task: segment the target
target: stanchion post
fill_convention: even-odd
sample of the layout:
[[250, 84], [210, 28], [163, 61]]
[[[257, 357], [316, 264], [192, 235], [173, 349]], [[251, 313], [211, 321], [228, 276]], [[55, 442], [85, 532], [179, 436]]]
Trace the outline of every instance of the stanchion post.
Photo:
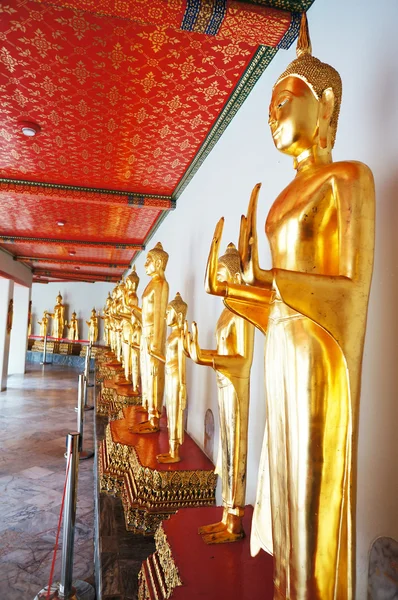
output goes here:
[[81, 437], [79, 433], [69, 433], [67, 437], [67, 465], [69, 465], [64, 510], [63, 540], [62, 551], [62, 564], [60, 588], [60, 596], [66, 600], [71, 596], [72, 590], [73, 561], [74, 545], [74, 535], [76, 515], [77, 490], [80, 443]]
[[92, 342], [90, 341], [87, 349], [87, 353], [86, 356], [88, 355], [86, 370], [87, 383], [87, 387], [93, 387], [94, 383], [90, 383], [90, 379], [89, 375], [90, 371], [90, 367], [92, 348]]
[[84, 460], [90, 458], [94, 456], [94, 452], [92, 450], [84, 451], [83, 449], [83, 445], [84, 417], [84, 395], [85, 377], [82, 372], [79, 376], [79, 383], [78, 402], [77, 423], [78, 431], [80, 435], [80, 455], [79, 459]]
[[47, 345], [47, 333], [44, 338], [43, 358], [43, 361], [40, 363], [43, 365], [50, 364], [52, 364], [46, 361]]

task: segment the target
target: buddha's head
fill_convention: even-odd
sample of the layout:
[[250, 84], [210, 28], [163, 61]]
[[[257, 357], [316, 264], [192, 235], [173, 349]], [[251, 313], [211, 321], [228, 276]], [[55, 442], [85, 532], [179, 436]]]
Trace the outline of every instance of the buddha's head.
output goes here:
[[76, 313], [74, 310], [72, 313], [72, 319], [76, 319]]
[[135, 292], [136, 292], [139, 284], [140, 279], [136, 271], [135, 265], [134, 264], [132, 271], [128, 276], [126, 279], [126, 283], [129, 289], [131, 289]]
[[225, 254], [219, 258], [218, 262], [217, 279], [221, 282], [225, 281], [240, 284], [242, 281], [241, 265], [239, 253], [237, 249], [233, 243], [229, 243], [226, 250]]
[[269, 112], [269, 123], [274, 143], [278, 150], [292, 156], [297, 157], [305, 151], [316, 146], [323, 150], [329, 151], [333, 148], [335, 140], [342, 93], [342, 84], [341, 79], [337, 71], [329, 65], [312, 56], [306, 15], [303, 13], [300, 33], [297, 45], [297, 58], [291, 62], [287, 68], [278, 79], [273, 89]]
[[126, 284], [123, 278], [122, 278], [117, 287], [117, 298], [121, 298], [123, 295], [126, 289]]
[[178, 291], [175, 297], [172, 301], [169, 302], [166, 311], [166, 322], [169, 326], [178, 325], [182, 326], [182, 323], [185, 321], [188, 307], [186, 303], [183, 300], [179, 292]]
[[96, 310], [94, 307], [91, 312], [91, 317], [96, 317]]
[[57, 304], [61, 304], [62, 302], [62, 296], [60, 292], [59, 293], [56, 298], [56, 302]]
[[169, 256], [167, 252], [163, 250], [162, 244], [159, 241], [154, 248], [148, 252], [146, 261], [144, 267], [146, 272], [149, 276], [157, 274], [163, 275], [168, 261]]

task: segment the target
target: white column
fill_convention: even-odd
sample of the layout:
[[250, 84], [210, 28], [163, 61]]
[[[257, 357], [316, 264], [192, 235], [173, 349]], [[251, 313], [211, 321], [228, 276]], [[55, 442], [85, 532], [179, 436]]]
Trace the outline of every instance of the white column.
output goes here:
[[14, 283], [14, 288], [13, 301], [14, 315], [10, 343], [8, 369], [8, 374], [24, 374], [26, 366], [27, 335], [28, 327], [28, 311], [31, 292], [31, 288]]
[[7, 322], [9, 303], [13, 297], [14, 283], [11, 279], [0, 278], [0, 391], [4, 391], [7, 386], [8, 364], [9, 356], [10, 338], [10, 334], [7, 330]]

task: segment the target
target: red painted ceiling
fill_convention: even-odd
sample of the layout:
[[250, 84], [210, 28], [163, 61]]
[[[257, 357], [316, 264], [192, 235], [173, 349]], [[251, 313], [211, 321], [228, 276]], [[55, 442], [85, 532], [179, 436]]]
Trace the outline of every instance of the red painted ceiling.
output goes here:
[[[214, 2], [202, 3], [191, 0], [125, 0], [60, 0], [46, 3], [32, 0], [15, 0], [0, 7], [0, 89], [2, 97], [0, 133], [0, 246], [20, 257], [39, 274], [43, 269], [48, 277], [71, 279], [93, 276], [95, 280], [120, 277], [135, 253], [132, 243], [143, 246], [163, 213], [173, 207], [177, 188], [223, 111], [260, 45], [277, 46], [292, 28], [293, 18], [290, 11], [226, 0], [221, 17]], [[66, 263], [34, 261], [34, 257], [70, 259], [71, 240], [79, 270]], [[37, 123], [41, 130], [35, 137], [27, 138], [21, 133], [20, 124], [23, 120]], [[110, 270], [105, 263], [120, 263]], [[290, 0], [279, 0], [284, 7]], [[63, 228], [56, 224], [65, 221]]]

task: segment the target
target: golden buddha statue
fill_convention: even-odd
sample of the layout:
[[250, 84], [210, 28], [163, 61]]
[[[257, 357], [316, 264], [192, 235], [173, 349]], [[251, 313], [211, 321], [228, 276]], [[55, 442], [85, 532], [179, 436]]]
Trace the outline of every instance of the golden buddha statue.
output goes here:
[[37, 322], [40, 326], [40, 336], [42, 336], [44, 338], [47, 334], [48, 322], [49, 320], [47, 314], [48, 316], [48, 312], [44, 310], [42, 320]]
[[165, 355], [166, 326], [165, 317], [168, 300], [169, 287], [164, 273], [168, 260], [168, 254], [164, 251], [161, 243], [157, 243], [155, 247], [148, 252], [144, 268], [151, 280], [144, 290], [142, 297], [142, 308], [134, 307], [133, 312], [142, 325], [141, 336], [140, 358], [142, 389], [142, 407], [148, 411], [148, 420], [134, 427], [133, 431], [137, 433], [151, 433], [159, 430], [159, 423], [162, 410], [165, 376], [165, 364], [158, 358]]
[[62, 297], [59, 291], [58, 297], [57, 295], [56, 300], [56, 304], [54, 308], [54, 313], [47, 313], [48, 316], [52, 317], [53, 321], [52, 322], [52, 336], [57, 339], [61, 339], [63, 335], [63, 332], [65, 324], [65, 317], [64, 319], [65, 311], [65, 307], [62, 303]]
[[114, 317], [116, 308], [116, 299], [118, 286], [114, 286], [116, 287], [112, 290], [111, 297], [111, 301], [108, 313], [109, 317], [109, 338], [111, 349], [116, 354], [116, 336], [115, 325], [116, 321]]
[[76, 313], [75, 310], [72, 314], [69, 324], [66, 321], [66, 326], [68, 329], [68, 339], [73, 340], [77, 340], [79, 339], [78, 326], [78, 321], [76, 317]]
[[112, 299], [109, 291], [108, 294], [104, 309], [103, 308], [104, 315], [98, 314], [98, 317], [104, 321], [103, 339], [106, 346], [110, 346], [110, 310]]
[[86, 322], [89, 327], [88, 335], [88, 339], [93, 345], [98, 339], [98, 319], [97, 315], [96, 310], [94, 307], [91, 312], [90, 320]]
[[184, 426], [183, 419], [186, 406], [186, 361], [185, 354], [183, 350], [183, 343], [182, 334], [187, 311], [187, 304], [182, 300], [181, 296], [178, 292], [174, 299], [168, 305], [166, 311], [166, 324], [171, 327], [171, 332], [168, 337], [166, 343], [166, 355], [163, 360], [165, 363], [165, 399], [169, 440], [169, 453], [156, 455], [159, 463], [175, 463], [180, 461], [179, 449], [183, 442], [184, 436]]
[[[340, 77], [333, 68], [312, 57], [306, 20], [304, 14], [298, 45], [297, 57], [280, 77], [273, 90], [270, 106], [269, 122], [275, 145], [280, 151], [293, 157], [296, 176], [277, 198], [267, 216], [266, 231], [271, 248], [272, 269], [259, 268], [256, 217], [259, 186], [254, 188], [246, 217], [242, 217], [239, 248], [246, 287], [217, 282], [217, 252], [222, 230], [222, 221], [217, 225], [208, 262], [207, 288], [210, 293], [225, 296], [225, 303], [267, 333], [265, 350], [267, 405], [267, 422], [252, 530], [252, 553], [262, 548], [273, 551], [275, 592], [274, 598], [300, 600], [352, 600], [355, 596], [355, 524], [358, 421], [362, 357], [374, 250], [374, 184], [371, 171], [362, 163], [351, 161], [333, 163], [331, 151], [335, 140], [342, 88]], [[269, 494], [273, 518], [269, 519]], [[272, 536], [267, 525], [272, 519]]]
[[125, 382], [131, 383], [132, 379], [132, 348], [133, 324], [136, 319], [132, 311], [133, 307], [138, 306], [138, 301], [137, 290], [139, 282], [139, 277], [137, 274], [134, 266], [131, 274], [126, 278], [122, 296], [122, 305], [117, 315], [121, 318], [121, 328], [122, 352], [124, 371], [124, 376]]
[[[246, 482], [247, 445], [250, 373], [253, 355], [254, 335], [254, 325], [225, 307], [218, 320], [216, 327], [217, 350], [204, 350], [199, 347], [196, 322], [192, 324], [192, 334], [185, 332], [185, 350], [192, 360], [198, 364], [212, 367], [216, 371], [217, 379], [221, 440], [221, 464], [223, 515], [221, 522], [201, 527], [199, 531], [206, 543], [219, 543], [236, 541], [244, 536], [242, 521], [244, 513]], [[228, 285], [242, 285], [242, 277], [239, 253], [233, 244], [229, 244], [225, 254], [218, 261], [216, 278]]]
[[126, 286], [124, 279], [122, 278], [117, 287], [113, 312], [113, 327], [115, 339], [115, 348], [116, 356], [118, 361], [122, 362], [122, 322], [123, 302]]

